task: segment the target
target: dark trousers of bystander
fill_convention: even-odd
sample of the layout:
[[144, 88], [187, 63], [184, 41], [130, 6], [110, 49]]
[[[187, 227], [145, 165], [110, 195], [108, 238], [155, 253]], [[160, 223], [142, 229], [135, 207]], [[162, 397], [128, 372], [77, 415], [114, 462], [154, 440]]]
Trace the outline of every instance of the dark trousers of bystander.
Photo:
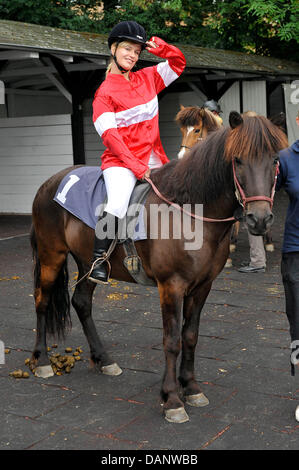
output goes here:
[[281, 272], [285, 293], [285, 300], [286, 312], [290, 327], [291, 345], [291, 365], [292, 375], [294, 375], [294, 359], [299, 362], [299, 296], [299, 252], [282, 253], [281, 268]]

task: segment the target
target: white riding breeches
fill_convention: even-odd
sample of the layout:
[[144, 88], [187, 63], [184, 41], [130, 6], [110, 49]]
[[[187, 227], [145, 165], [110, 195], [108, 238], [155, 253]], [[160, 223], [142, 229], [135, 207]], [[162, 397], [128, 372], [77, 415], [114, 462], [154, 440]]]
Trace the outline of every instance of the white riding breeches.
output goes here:
[[[133, 172], [127, 168], [121, 167], [111, 167], [103, 170], [103, 174], [106, 187], [108, 200], [104, 210], [109, 213], [121, 219], [124, 217], [127, 211], [131, 195], [133, 191], [137, 179]], [[159, 157], [152, 152], [150, 158], [148, 166], [151, 168], [157, 168], [162, 165]]]
[[107, 192], [108, 201], [106, 206], [105, 211], [119, 218], [123, 218], [126, 214], [129, 203], [129, 201], [137, 179], [131, 170], [123, 167], [111, 167], [104, 170], [103, 174]]

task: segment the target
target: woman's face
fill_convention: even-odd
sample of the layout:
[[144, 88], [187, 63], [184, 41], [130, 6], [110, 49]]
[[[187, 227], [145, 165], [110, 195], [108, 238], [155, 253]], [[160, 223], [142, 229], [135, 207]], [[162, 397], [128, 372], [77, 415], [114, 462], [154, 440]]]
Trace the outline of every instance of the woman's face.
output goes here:
[[[129, 71], [134, 67], [138, 60], [141, 52], [141, 45], [127, 41], [119, 44], [116, 50], [116, 56], [118, 62], [120, 66]], [[115, 54], [115, 45], [112, 45], [112, 54]]]

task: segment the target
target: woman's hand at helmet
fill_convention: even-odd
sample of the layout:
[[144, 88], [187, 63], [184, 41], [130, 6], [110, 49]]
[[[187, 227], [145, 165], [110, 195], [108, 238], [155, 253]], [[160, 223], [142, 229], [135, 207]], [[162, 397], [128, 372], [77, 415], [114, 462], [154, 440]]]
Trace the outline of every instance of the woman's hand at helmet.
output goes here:
[[159, 51], [160, 53], [164, 48], [166, 44], [167, 47], [167, 43], [159, 37], [153, 36], [146, 42], [146, 50], [151, 53], [155, 55], [159, 55]]
[[156, 36], [151, 37], [146, 43], [146, 50], [156, 56], [167, 59], [169, 58], [172, 59], [176, 53], [182, 55], [182, 54], [178, 49], [177, 47], [169, 44], [160, 38]]
[[146, 50], [148, 50], [152, 48], [153, 49], [157, 48], [158, 46], [153, 40], [153, 38], [150, 39], [152, 40], [147, 41], [146, 44]]

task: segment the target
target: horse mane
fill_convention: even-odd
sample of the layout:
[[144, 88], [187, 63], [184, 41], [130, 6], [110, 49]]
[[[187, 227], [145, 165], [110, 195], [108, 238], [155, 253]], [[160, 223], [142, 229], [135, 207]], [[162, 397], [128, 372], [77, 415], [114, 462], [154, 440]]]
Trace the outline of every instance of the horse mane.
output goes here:
[[254, 116], [250, 115], [243, 115], [243, 123], [234, 129], [232, 129], [228, 136], [225, 146], [224, 158], [229, 162], [234, 157], [238, 157], [244, 160], [256, 160], [265, 156], [272, 156], [284, 148], [288, 147], [288, 141], [286, 136], [282, 129], [263, 116], [259, 115]]
[[197, 106], [191, 106], [187, 107], [182, 107], [180, 111], [176, 114], [175, 121], [180, 127], [196, 126], [201, 121], [202, 121], [208, 132], [212, 131], [218, 128], [220, 125], [218, 121], [212, 112], [205, 108], [201, 108]]
[[215, 201], [221, 196], [228, 195], [233, 192], [232, 175], [232, 167], [231, 162], [234, 157], [249, 161], [256, 161], [260, 159], [273, 157], [279, 150], [288, 147], [287, 137], [281, 129], [262, 116], [252, 117], [243, 116], [243, 123], [234, 129], [224, 126], [209, 134], [206, 139], [195, 145], [186, 156], [179, 160], [174, 160], [155, 171], [151, 176], [154, 182], [169, 200], [182, 204], [187, 204], [196, 201], [203, 204]]

